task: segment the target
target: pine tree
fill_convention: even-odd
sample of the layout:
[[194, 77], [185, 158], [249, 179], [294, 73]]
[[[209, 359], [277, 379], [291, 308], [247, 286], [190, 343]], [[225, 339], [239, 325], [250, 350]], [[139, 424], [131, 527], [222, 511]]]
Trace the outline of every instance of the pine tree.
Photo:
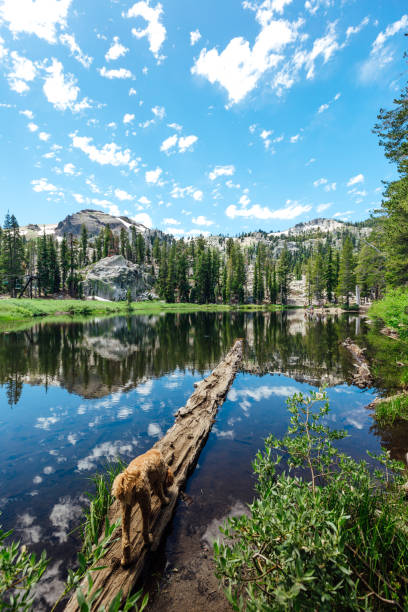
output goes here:
[[12, 297], [16, 297], [18, 289], [21, 287], [24, 271], [24, 243], [19, 232], [19, 225], [15, 216], [7, 213], [5, 219], [2, 235], [2, 244], [0, 260], [0, 265], [1, 275], [5, 289], [9, 292]]
[[395, 286], [406, 284], [408, 280], [408, 128], [408, 86], [406, 85], [399, 96], [394, 101], [394, 107], [390, 110], [379, 109], [378, 122], [373, 129], [379, 138], [379, 144], [384, 147], [386, 157], [392, 162], [396, 164], [399, 176], [397, 180], [387, 183], [381, 208], [378, 212], [383, 213], [380, 218], [382, 238], [381, 251], [385, 251], [386, 279], [390, 285]]
[[81, 224], [80, 239], [79, 262], [80, 267], [86, 266], [89, 262], [87, 251], [88, 251], [88, 233], [85, 224]]
[[68, 244], [66, 234], [64, 234], [60, 247], [60, 255], [61, 277], [62, 291], [66, 291], [66, 286], [69, 270], [69, 257]]
[[40, 292], [42, 291], [44, 295], [47, 295], [49, 291], [50, 281], [50, 267], [48, 247], [48, 243], [47, 238], [44, 231], [43, 236], [37, 239], [37, 250], [38, 254], [37, 261], [37, 271], [38, 281]]
[[339, 296], [345, 296], [347, 307], [349, 306], [349, 294], [355, 290], [355, 281], [353, 249], [353, 245], [350, 237], [348, 234], [344, 240], [340, 258], [339, 278], [337, 292]]
[[290, 282], [291, 278], [290, 269], [290, 256], [286, 244], [281, 253], [277, 266], [277, 275], [278, 289], [280, 301], [283, 305], [287, 304], [288, 296], [290, 288]]
[[60, 287], [61, 278], [60, 277], [60, 268], [58, 259], [58, 255], [56, 245], [52, 236], [49, 236], [48, 241], [48, 250], [49, 272], [49, 289], [51, 293], [55, 293], [59, 291]]
[[183, 249], [177, 261], [177, 285], [179, 297], [179, 302], [189, 302], [189, 293], [188, 270], [188, 263], [186, 254]]
[[324, 275], [325, 287], [326, 295], [328, 302], [332, 302], [333, 298], [333, 293], [336, 285], [335, 272], [333, 260], [333, 251], [331, 246], [329, 246], [327, 255], [326, 264], [324, 270]]

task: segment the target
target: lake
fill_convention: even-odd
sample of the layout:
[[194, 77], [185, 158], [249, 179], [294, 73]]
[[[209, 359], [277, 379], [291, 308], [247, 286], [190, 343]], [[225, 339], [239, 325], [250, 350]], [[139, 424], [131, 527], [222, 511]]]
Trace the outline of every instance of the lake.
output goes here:
[[[52, 562], [39, 591], [38, 610], [48, 610], [60, 593], [67, 568], [75, 563], [80, 538], [75, 530], [81, 520], [82, 508], [87, 502], [86, 491], [92, 490], [91, 476], [119, 457], [127, 461], [148, 449], [173, 424], [174, 414], [193, 391], [193, 383], [208, 374], [230, 349], [236, 337], [246, 338], [244, 361], [186, 487], [188, 503], [179, 502], [173, 523], [153, 563], [151, 573], [159, 584], [174, 568], [187, 566], [189, 555], [201, 564], [212, 555], [208, 549], [221, 519], [230, 513], [243, 511], [255, 494], [251, 462], [268, 433], [284, 434], [289, 420], [284, 400], [293, 392], [305, 392], [327, 384], [331, 408], [328, 418], [335, 427], [346, 429], [349, 435], [340, 446], [356, 458], [366, 457], [366, 451], [378, 452], [383, 444], [395, 458], [402, 458], [408, 450], [408, 429], [378, 430], [367, 407], [377, 393], [393, 388], [394, 341], [381, 336], [358, 315], [304, 317], [303, 310], [282, 313], [242, 312], [175, 314], [107, 318], [64, 322], [41, 322], [21, 331], [0, 333], [0, 507], [2, 528], [13, 529], [15, 536], [38, 552], [45, 548]], [[352, 385], [353, 362], [341, 343], [347, 337], [356, 338], [375, 359], [375, 388], [363, 391]], [[177, 578], [182, 588], [198, 579], [191, 567]], [[170, 609], [175, 599], [165, 601], [166, 593], [158, 596], [161, 609]], [[220, 609], [215, 602], [205, 593], [208, 609]]]

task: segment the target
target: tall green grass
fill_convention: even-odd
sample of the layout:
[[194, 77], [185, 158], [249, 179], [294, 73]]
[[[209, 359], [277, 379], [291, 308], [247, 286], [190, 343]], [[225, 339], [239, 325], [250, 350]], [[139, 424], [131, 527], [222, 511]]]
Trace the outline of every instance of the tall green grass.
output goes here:
[[390, 427], [399, 422], [408, 420], [408, 394], [400, 394], [375, 404], [375, 411], [374, 416], [378, 423], [382, 427]]
[[382, 319], [388, 327], [398, 332], [399, 336], [403, 339], [408, 339], [408, 288], [399, 288], [397, 289], [389, 290], [383, 299], [374, 303], [369, 310], [369, 316], [370, 316]]

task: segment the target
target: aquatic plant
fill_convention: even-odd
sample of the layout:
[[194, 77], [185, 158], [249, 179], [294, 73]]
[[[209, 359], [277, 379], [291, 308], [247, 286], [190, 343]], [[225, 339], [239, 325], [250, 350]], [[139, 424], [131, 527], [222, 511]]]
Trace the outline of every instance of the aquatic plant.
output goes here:
[[217, 576], [223, 584], [226, 595], [234, 610], [258, 611], [263, 610], [383, 610], [390, 606], [402, 610], [408, 607], [408, 541], [408, 511], [403, 486], [403, 466], [391, 460], [385, 452], [375, 458], [383, 465], [372, 473], [366, 461], [357, 462], [337, 449], [335, 443], [345, 437], [345, 432], [331, 429], [326, 425], [329, 406], [326, 393], [312, 393], [306, 396], [297, 393], [286, 400], [291, 417], [287, 433], [281, 440], [271, 435], [266, 439], [264, 452], [257, 452], [253, 467], [258, 477], [257, 488], [259, 497], [249, 506], [250, 516], [230, 518], [222, 530], [224, 542], [214, 544]]

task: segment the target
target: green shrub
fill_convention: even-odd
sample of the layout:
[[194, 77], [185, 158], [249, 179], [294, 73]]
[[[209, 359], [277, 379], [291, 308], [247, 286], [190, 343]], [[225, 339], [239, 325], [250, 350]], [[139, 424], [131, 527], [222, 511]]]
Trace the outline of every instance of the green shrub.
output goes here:
[[32, 606], [34, 598], [33, 591], [33, 587], [37, 584], [47, 567], [48, 562], [44, 551], [38, 560], [34, 553], [29, 553], [25, 545], [20, 545], [20, 542], [13, 541], [10, 543], [6, 543], [12, 531], [4, 532], [0, 527], [0, 609], [11, 611], [24, 611], [33, 610]]
[[[366, 462], [357, 462], [337, 450], [333, 443], [346, 436], [345, 432], [328, 428], [322, 421], [329, 411], [326, 393], [311, 393], [308, 397], [297, 393], [286, 401], [291, 414], [289, 432], [280, 440], [271, 435], [266, 440], [264, 452], [258, 452], [254, 463], [259, 497], [250, 506], [250, 516], [231, 518], [222, 531], [225, 537], [224, 543], [215, 543], [216, 574], [223, 584], [228, 599], [235, 610], [261, 611], [280, 610], [309, 611], [354, 610], [383, 610], [390, 606], [406, 610], [408, 606], [408, 540], [408, 516], [401, 465], [391, 461], [385, 453], [378, 457], [384, 467], [372, 475]], [[284, 457], [286, 465], [283, 470], [281, 461]]]

